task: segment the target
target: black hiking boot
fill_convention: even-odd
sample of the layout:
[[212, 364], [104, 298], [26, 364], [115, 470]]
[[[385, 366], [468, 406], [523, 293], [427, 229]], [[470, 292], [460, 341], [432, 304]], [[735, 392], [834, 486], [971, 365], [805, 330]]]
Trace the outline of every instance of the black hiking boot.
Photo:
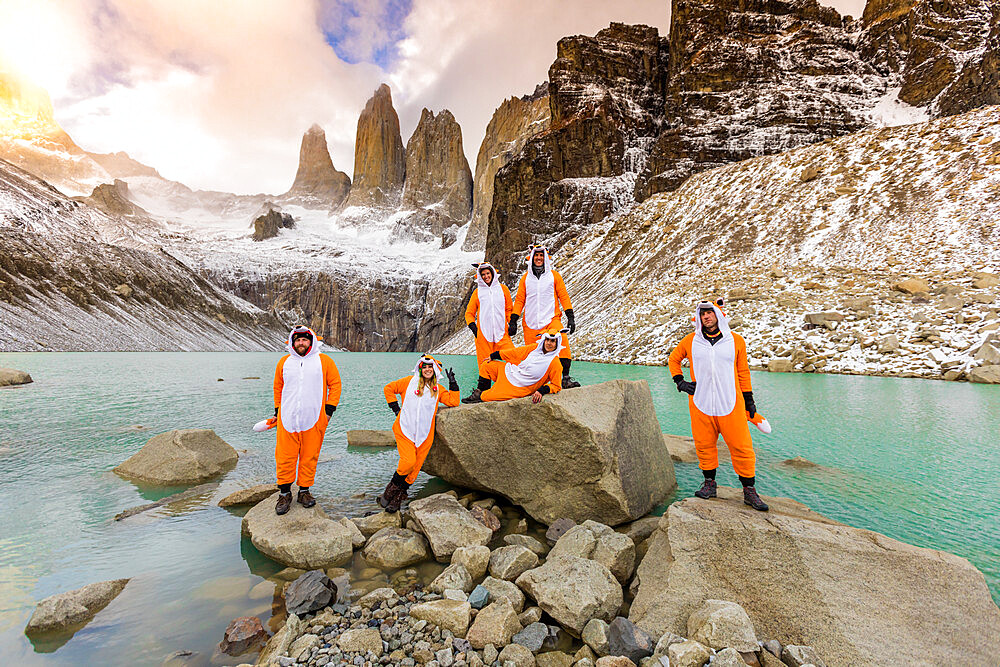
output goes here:
[[393, 478], [387, 485], [383, 493], [377, 496], [376, 501], [378, 505], [384, 509], [387, 507], [391, 499], [394, 495], [396, 491], [396, 485]]
[[301, 504], [306, 508], [310, 508], [316, 505], [316, 501], [308, 489], [302, 490], [300, 489], [297, 495], [297, 501]]
[[461, 400], [462, 403], [467, 404], [479, 403], [483, 402], [481, 396], [482, 392], [483, 391], [477, 388], [472, 391], [469, 396], [466, 397]]
[[291, 507], [292, 499], [291, 492], [287, 493], [279, 493], [279, 497], [276, 504], [275, 510], [277, 515], [283, 515], [287, 513]]
[[404, 481], [395, 487], [395, 491], [393, 495], [385, 509], [386, 512], [391, 514], [398, 512], [403, 502], [407, 499], [409, 484]]
[[713, 498], [717, 496], [717, 482], [713, 479], [705, 479], [700, 489], [695, 492], [695, 496], [704, 499]]
[[581, 387], [580, 383], [568, 375], [563, 375], [561, 383], [563, 389], [576, 388]]
[[759, 496], [754, 486], [743, 486], [744, 503], [749, 506], [758, 511], [768, 511], [769, 507]]

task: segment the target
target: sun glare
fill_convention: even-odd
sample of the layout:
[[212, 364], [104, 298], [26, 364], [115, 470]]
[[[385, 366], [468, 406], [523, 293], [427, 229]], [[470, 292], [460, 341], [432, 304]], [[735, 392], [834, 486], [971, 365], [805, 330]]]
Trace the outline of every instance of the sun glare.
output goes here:
[[79, 45], [80, 35], [72, 29], [68, 12], [55, 3], [44, 0], [4, 0], [0, 5], [0, 71], [6, 70], [27, 81], [48, 90], [53, 97], [58, 96], [65, 88], [72, 71], [80, 65], [78, 61], [80, 49], [74, 48]]

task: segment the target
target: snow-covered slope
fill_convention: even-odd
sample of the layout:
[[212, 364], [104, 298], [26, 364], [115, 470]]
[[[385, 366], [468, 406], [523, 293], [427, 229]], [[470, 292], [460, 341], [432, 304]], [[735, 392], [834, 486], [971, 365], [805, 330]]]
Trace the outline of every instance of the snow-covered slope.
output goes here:
[[[691, 330], [690, 315], [697, 300], [720, 296], [729, 299], [728, 311], [747, 340], [753, 365], [763, 367], [774, 359], [787, 359], [798, 370], [959, 378], [980, 361], [972, 357], [985, 338], [1000, 327], [997, 302], [1000, 260], [1000, 107], [988, 107], [966, 114], [915, 125], [869, 131], [723, 167], [693, 176], [674, 192], [660, 194], [607, 220], [568, 245], [557, 257], [573, 299], [579, 327], [573, 340], [575, 357], [591, 360], [662, 364], [681, 337]], [[927, 293], [911, 294], [894, 286], [910, 277], [927, 281]], [[806, 324], [805, 314], [834, 310], [830, 326]]]
[[139, 230], [65, 196], [40, 179], [0, 159], [0, 351], [52, 349], [61, 350], [151, 350], [168, 349], [199, 350], [278, 349], [286, 333], [277, 318], [217, 288], [149, 240], [149, 230]]

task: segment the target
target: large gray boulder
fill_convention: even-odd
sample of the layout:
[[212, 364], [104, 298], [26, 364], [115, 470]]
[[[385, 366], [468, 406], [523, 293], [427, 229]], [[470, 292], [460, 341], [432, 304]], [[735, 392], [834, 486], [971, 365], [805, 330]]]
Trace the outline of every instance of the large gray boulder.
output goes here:
[[642, 517], [676, 488], [673, 464], [662, 437], [647, 382], [616, 380], [557, 393], [534, 405], [528, 398], [461, 406], [441, 412], [437, 418], [434, 444], [422, 469], [455, 485], [505, 496], [525, 509], [533, 518], [547, 525], [565, 516], [579, 522], [589, 518], [613, 526]]
[[351, 559], [353, 552], [353, 533], [342, 524], [328, 517], [319, 505], [307, 508], [294, 501], [287, 514], [280, 516], [275, 513], [276, 494], [273, 494], [250, 509], [242, 519], [242, 534], [249, 536], [254, 546], [269, 558], [289, 566], [305, 570], [324, 569], [342, 565]]
[[42, 632], [61, 631], [75, 628], [89, 622], [96, 614], [110, 603], [125, 587], [130, 579], [119, 579], [90, 584], [78, 589], [45, 598], [38, 603], [25, 629], [26, 635]]
[[422, 535], [407, 529], [391, 527], [381, 529], [373, 535], [363, 549], [362, 554], [368, 563], [381, 569], [388, 570], [402, 568], [429, 558], [430, 552], [426, 539]]
[[449, 562], [456, 548], [489, 544], [494, 532], [475, 519], [470, 511], [465, 508], [451, 495], [442, 493], [415, 500], [409, 504], [409, 513], [429, 542], [435, 558], [440, 562]]
[[876, 533], [836, 523], [787, 498], [767, 498], [771, 511], [765, 514], [744, 507], [740, 491], [720, 486], [718, 500], [691, 498], [672, 504], [650, 539], [650, 546], [637, 571], [638, 588], [629, 619], [656, 637], [670, 632], [689, 637], [688, 619], [707, 599], [737, 602], [748, 614], [758, 637], [776, 638], [783, 644], [812, 645], [828, 664], [898, 665], [903, 664], [953, 664], [958, 656], [963, 664], [992, 664], [1000, 652], [1000, 611], [992, 600], [983, 575], [964, 558], [939, 551], [911, 546]]
[[236, 450], [224, 441], [212, 429], [184, 429], [165, 432], [152, 437], [141, 449], [113, 470], [118, 475], [152, 484], [169, 485], [196, 484], [219, 476], [233, 468], [239, 459]]
[[598, 562], [572, 556], [552, 556], [541, 566], [526, 572], [516, 579], [516, 584], [535, 600], [539, 607], [564, 627], [579, 636], [588, 621], [596, 617], [609, 622], [616, 617], [623, 601], [622, 587], [609, 570]]
[[18, 385], [27, 384], [33, 382], [31, 376], [26, 372], [14, 369], [0, 368], [0, 387], [5, 386]]

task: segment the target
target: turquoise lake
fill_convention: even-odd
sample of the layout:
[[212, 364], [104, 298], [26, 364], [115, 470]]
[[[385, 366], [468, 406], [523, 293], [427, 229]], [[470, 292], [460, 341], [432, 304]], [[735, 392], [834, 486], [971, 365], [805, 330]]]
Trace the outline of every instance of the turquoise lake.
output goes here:
[[[175, 428], [211, 428], [244, 455], [221, 482], [219, 492], [273, 480], [273, 431], [256, 435], [249, 427], [272, 413], [271, 381], [279, 353], [0, 353], [0, 366], [31, 372], [34, 384], [0, 389], [0, 656], [10, 665], [157, 664], [181, 649], [198, 653], [183, 664], [237, 664], [246, 660], [212, 654], [230, 620], [247, 613], [270, 619], [272, 596], [264, 581], [280, 569], [240, 536], [240, 512], [218, 508], [208, 496], [115, 522], [114, 514], [182, 490], [140, 487], [110, 472], [155, 434]], [[965, 556], [983, 572], [995, 600], [1000, 600], [1000, 387], [910, 379], [767, 373], [752, 374], [757, 405], [775, 429], [771, 435], [755, 435], [760, 493], [794, 498], [830, 518], [916, 544]], [[396, 451], [346, 448], [347, 429], [389, 427], [393, 419], [381, 393], [384, 383], [408, 375], [417, 355], [333, 353], [344, 382], [343, 398], [328, 430], [313, 492], [332, 514], [358, 515], [376, 506], [353, 495], [380, 491], [395, 467]], [[37, 599], [95, 582], [133, 576], [124, 592], [73, 637], [32, 643], [22, 632]], [[648, 380], [663, 432], [690, 435], [686, 399], [676, 392], [666, 368], [574, 363], [573, 375], [586, 385], [616, 378]], [[473, 357], [443, 357], [442, 362], [455, 368], [464, 396], [476, 381]], [[692, 494], [702, 478], [695, 464], [677, 464], [678, 498]], [[802, 456], [826, 468], [800, 471], [781, 465], [781, 460]], [[734, 472], [722, 466], [718, 475], [722, 484], [739, 485]], [[422, 474], [418, 486], [431, 480]]]

